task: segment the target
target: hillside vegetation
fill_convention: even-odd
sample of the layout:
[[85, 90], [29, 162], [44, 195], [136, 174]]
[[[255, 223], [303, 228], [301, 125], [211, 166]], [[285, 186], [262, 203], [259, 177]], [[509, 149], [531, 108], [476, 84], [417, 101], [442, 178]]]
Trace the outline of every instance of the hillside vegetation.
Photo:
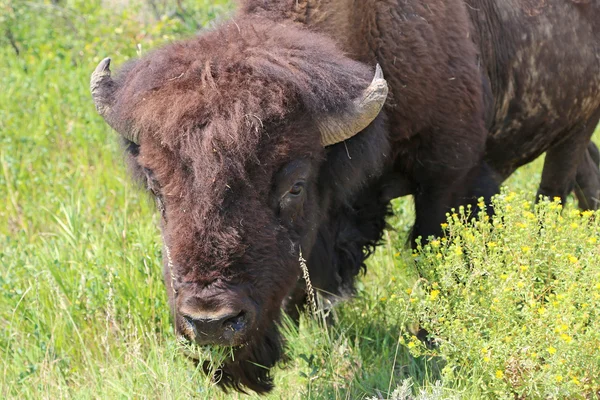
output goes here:
[[[183, 356], [173, 332], [161, 272], [161, 241], [152, 200], [128, 179], [116, 137], [95, 111], [88, 90], [89, 74], [103, 57], [111, 56], [116, 66], [163, 43], [193, 34], [233, 9], [228, 0], [146, 1], [50, 0], [0, 0], [0, 293], [0, 398], [202, 398], [228, 398]], [[599, 398], [600, 389], [600, 213], [580, 213], [571, 202], [564, 205], [554, 201], [533, 205], [541, 168], [541, 159], [516, 172], [496, 201], [498, 216], [491, 220], [460, 209], [450, 215], [445, 235], [413, 253], [404, 245], [413, 219], [412, 199], [394, 201], [394, 213], [383, 244], [369, 262], [369, 272], [358, 284], [356, 298], [336, 308], [334, 326], [322, 326], [319, 319], [304, 317], [299, 328], [284, 322], [290, 360], [275, 370], [277, 388], [267, 398], [303, 399], [516, 398]], [[435, 348], [426, 348], [413, 334], [419, 323], [437, 337]]]

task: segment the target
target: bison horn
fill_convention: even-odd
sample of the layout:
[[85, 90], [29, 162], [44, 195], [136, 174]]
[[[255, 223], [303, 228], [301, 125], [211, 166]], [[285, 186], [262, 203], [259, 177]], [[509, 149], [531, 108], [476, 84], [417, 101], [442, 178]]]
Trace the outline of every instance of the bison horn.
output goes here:
[[91, 76], [90, 83], [90, 89], [95, 105], [97, 111], [113, 129], [122, 134], [125, 138], [134, 143], [139, 144], [139, 135], [135, 133], [124, 133], [125, 129], [118, 129], [117, 122], [113, 116], [112, 109], [114, 98], [115, 84], [111, 77], [110, 62], [111, 58], [104, 58], [98, 65]]
[[323, 146], [329, 146], [346, 140], [352, 137], [365, 128], [375, 119], [381, 110], [386, 100], [388, 92], [388, 87], [379, 64], [377, 64], [374, 78], [368, 88], [364, 90], [361, 96], [353, 100], [348, 110], [340, 114], [333, 116], [329, 116], [318, 121], [318, 125], [321, 135], [321, 142]]

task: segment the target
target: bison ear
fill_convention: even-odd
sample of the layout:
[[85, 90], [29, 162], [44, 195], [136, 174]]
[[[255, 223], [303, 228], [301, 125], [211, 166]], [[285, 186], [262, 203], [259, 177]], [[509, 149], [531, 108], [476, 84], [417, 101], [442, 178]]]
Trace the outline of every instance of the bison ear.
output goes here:
[[137, 131], [129, 132], [129, 130], [119, 129], [119, 124], [117, 119], [114, 114], [113, 108], [116, 85], [111, 76], [110, 64], [111, 58], [104, 58], [98, 65], [93, 72], [90, 79], [90, 88], [93, 100], [97, 111], [114, 130], [120, 133], [128, 140], [139, 145], [139, 135]]
[[325, 117], [317, 121], [321, 136], [321, 143], [324, 147], [344, 141], [352, 137], [367, 127], [377, 116], [381, 110], [386, 100], [388, 92], [388, 86], [379, 64], [377, 64], [375, 75], [370, 85], [363, 91], [361, 95], [353, 100], [348, 109], [338, 114]]

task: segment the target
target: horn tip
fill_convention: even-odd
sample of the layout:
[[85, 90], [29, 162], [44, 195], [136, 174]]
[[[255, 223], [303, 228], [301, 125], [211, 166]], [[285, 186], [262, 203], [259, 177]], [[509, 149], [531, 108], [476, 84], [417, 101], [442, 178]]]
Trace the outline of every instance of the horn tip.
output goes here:
[[383, 71], [382, 70], [379, 63], [377, 63], [376, 66], [375, 76], [374, 79], [384, 79]]
[[110, 57], [106, 57], [99, 63], [94, 71], [94, 74], [103, 74], [107, 73], [110, 74], [110, 67], [111, 59]]

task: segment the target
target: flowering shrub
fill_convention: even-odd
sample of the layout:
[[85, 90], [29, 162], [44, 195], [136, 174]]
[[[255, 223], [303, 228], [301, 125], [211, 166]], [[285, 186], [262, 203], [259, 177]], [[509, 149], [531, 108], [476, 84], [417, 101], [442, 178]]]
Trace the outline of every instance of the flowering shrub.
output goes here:
[[592, 397], [600, 395], [600, 230], [600, 212], [580, 211], [571, 207], [563, 208], [558, 199], [534, 205], [520, 194], [504, 192], [494, 200], [496, 215], [491, 218], [482, 212], [476, 218], [463, 208], [448, 216], [444, 236], [419, 247], [413, 254], [420, 277], [411, 290], [397, 290], [403, 296], [395, 296], [396, 306], [408, 311], [429, 334], [434, 345], [429, 348], [408, 333], [404, 342], [414, 355], [443, 357], [445, 365], [441, 373], [445, 385], [463, 386], [467, 383], [479, 382], [481, 393], [489, 396], [505, 398], [557, 398]]

